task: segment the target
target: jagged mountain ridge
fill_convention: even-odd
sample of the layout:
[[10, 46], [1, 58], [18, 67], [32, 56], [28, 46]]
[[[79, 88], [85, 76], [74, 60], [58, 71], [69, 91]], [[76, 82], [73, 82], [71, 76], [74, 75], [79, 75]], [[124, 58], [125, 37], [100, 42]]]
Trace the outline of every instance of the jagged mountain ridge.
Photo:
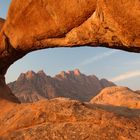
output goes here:
[[83, 74], [77, 69], [73, 70], [75, 71], [69, 71], [65, 72], [63, 71], [53, 77], [51, 77], [47, 75], [42, 71], [40, 71], [36, 73], [32, 71], [29, 71], [25, 73], [20, 74], [19, 78], [14, 82], [8, 84], [12, 91], [18, 98], [21, 102], [32, 102], [40, 100], [45, 98], [49, 99], [57, 97], [65, 97], [74, 99], [82, 101], [88, 101], [99, 93], [103, 88], [111, 86], [114, 86], [115, 84], [105, 79], [100, 80], [94, 75], [87, 76]]

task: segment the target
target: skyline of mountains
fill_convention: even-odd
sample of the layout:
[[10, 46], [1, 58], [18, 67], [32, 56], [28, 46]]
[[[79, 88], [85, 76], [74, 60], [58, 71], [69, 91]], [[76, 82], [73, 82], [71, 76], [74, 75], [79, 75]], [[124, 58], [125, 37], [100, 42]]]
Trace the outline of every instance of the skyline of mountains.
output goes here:
[[64, 97], [82, 101], [90, 101], [90, 99], [97, 95], [102, 89], [106, 87], [115, 86], [115, 84], [105, 79], [101, 79], [99, 80], [95, 75], [91, 75], [87, 76], [86, 75], [81, 73], [78, 69], [73, 70], [75, 71], [63, 71], [53, 77], [46, 75], [42, 70], [36, 73], [33, 71], [29, 71], [25, 73], [21, 73], [17, 80], [8, 84], [12, 91], [18, 99], [22, 102], [34, 102], [45, 98], [49, 99], [59, 97]]

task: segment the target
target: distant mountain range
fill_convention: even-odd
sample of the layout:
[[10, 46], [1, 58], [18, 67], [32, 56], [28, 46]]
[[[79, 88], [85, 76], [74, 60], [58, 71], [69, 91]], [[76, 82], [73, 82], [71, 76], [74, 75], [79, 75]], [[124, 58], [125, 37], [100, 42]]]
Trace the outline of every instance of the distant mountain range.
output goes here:
[[106, 87], [115, 86], [115, 84], [105, 79], [100, 80], [94, 75], [87, 76], [83, 74], [77, 69], [73, 70], [75, 71], [69, 71], [65, 72], [63, 71], [55, 76], [51, 77], [47, 75], [42, 71], [40, 71], [36, 73], [32, 71], [29, 71], [25, 73], [21, 73], [17, 80], [13, 82], [8, 84], [12, 91], [18, 98], [21, 102], [34, 102], [45, 98], [49, 99], [59, 97], [65, 97], [77, 100], [84, 101], [89, 101], [95, 96], [103, 89]]

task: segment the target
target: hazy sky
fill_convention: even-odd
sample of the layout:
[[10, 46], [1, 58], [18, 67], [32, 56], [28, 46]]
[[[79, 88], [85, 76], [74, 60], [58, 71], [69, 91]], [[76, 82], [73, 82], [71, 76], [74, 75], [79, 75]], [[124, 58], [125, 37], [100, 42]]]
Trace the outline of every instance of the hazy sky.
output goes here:
[[[134, 89], [140, 89], [140, 54], [130, 53], [122, 51], [110, 49], [102, 48], [83, 47], [79, 48], [71, 48], [48, 49], [34, 52], [27, 55], [23, 58], [11, 66], [7, 73], [6, 78], [7, 82], [13, 81], [18, 77], [21, 72], [25, 72], [29, 70], [33, 70], [37, 72], [39, 70], [43, 69], [48, 75], [52, 75], [52, 76], [58, 73], [63, 70], [72, 70], [76, 68], [79, 68], [81, 72], [90, 75], [88, 74], [93, 74], [100, 78], [106, 78], [113, 81], [114, 82], [119, 85], [127, 86]], [[11, 0], [0, 0], [0, 17], [6, 18], [6, 14], [10, 1]]]

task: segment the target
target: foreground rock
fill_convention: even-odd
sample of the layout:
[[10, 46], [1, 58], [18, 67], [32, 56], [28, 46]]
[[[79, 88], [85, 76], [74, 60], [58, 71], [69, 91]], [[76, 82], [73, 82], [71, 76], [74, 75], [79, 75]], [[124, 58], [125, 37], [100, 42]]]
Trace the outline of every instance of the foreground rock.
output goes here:
[[120, 87], [116, 86], [117, 87], [109, 87], [102, 90], [98, 95], [93, 98], [93, 99], [89, 102], [103, 105], [118, 106], [132, 108], [136, 109], [140, 109], [140, 94], [131, 90], [128, 88], [124, 87]]
[[49, 99], [59, 97], [64, 97], [71, 98], [77, 100], [84, 101], [88, 101], [99, 93], [103, 88], [111, 86], [115, 86], [115, 84], [105, 79], [100, 80], [94, 75], [87, 76], [83, 74], [77, 69], [73, 70], [75, 71], [69, 71], [65, 72], [63, 71], [54, 77], [47, 76], [43, 71], [39, 71], [38, 73], [32, 72], [34, 71], [29, 71], [26, 73], [22, 73], [15, 82], [9, 83], [8, 85], [11, 89], [12, 91], [18, 98], [21, 102], [34, 102], [44, 98], [48, 98]]
[[93, 104], [82, 103], [77, 101], [61, 98], [57, 98], [59, 99], [46, 100], [31, 104], [24, 104], [18, 105], [16, 104], [7, 106], [3, 108], [3, 112], [0, 112], [0, 139], [3, 140], [86, 140], [84, 139], [91, 140], [132, 140], [138, 140], [140, 137], [140, 110], [134, 110], [122, 108], [120, 113], [120, 109], [112, 108], [113, 112], [111, 112], [101, 106], [91, 105]]

